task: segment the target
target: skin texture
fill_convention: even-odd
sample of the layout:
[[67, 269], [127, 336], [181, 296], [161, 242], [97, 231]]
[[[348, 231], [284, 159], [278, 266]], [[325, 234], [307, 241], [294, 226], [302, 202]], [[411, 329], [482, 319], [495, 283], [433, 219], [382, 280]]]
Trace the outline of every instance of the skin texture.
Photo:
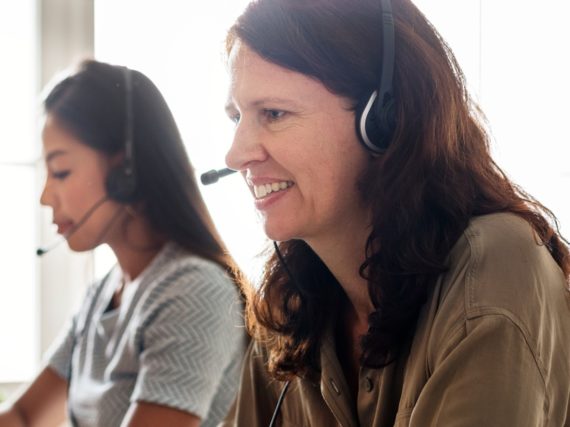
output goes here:
[[288, 188], [256, 202], [266, 234], [272, 239], [282, 241], [294, 238], [303, 239], [317, 251], [346, 236], [361, 236], [367, 227], [369, 214], [357, 189], [357, 180], [371, 157], [358, 143], [354, 127], [354, 115], [347, 100], [330, 92], [316, 80], [265, 61], [239, 41], [234, 48], [230, 58], [231, 84], [227, 107], [228, 116], [236, 123], [234, 141], [225, 159], [228, 166], [242, 172], [250, 189], [254, 185], [285, 181], [289, 183]]

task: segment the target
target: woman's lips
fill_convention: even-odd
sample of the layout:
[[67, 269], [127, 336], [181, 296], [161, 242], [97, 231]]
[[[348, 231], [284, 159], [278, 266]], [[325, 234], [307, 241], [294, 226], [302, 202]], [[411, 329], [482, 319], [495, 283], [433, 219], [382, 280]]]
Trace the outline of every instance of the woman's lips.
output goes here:
[[54, 223], [57, 227], [57, 232], [60, 234], [65, 235], [72, 227], [74, 222], [68, 221], [65, 222], [58, 223]]

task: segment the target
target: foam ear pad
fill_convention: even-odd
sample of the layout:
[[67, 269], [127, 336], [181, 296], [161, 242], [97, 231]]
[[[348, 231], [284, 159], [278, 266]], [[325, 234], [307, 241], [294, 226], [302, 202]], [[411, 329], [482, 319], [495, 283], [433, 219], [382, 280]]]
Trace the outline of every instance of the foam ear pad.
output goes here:
[[384, 105], [379, 108], [378, 92], [374, 91], [366, 103], [357, 111], [356, 118], [356, 129], [360, 141], [367, 150], [374, 154], [380, 154], [385, 151], [388, 147], [392, 138], [395, 122], [394, 105], [393, 98], [389, 97], [384, 101]]
[[106, 180], [106, 190], [109, 198], [110, 198], [121, 203], [131, 203], [137, 200], [136, 181], [133, 171], [124, 166], [111, 170], [109, 173]]

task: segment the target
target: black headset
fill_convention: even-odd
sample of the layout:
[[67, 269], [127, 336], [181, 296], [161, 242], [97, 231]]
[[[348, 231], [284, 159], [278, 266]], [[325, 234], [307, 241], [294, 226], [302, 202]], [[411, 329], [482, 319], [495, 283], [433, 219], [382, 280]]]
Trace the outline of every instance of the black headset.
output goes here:
[[395, 31], [392, 11], [391, 0], [381, 0], [382, 28], [383, 35], [382, 58], [382, 68], [379, 88], [372, 93], [367, 102], [359, 107], [356, 114], [356, 128], [358, 137], [363, 146], [373, 154], [378, 155], [387, 149], [392, 139], [395, 126], [395, 118], [393, 89], [392, 85], [395, 63]]
[[124, 204], [133, 203], [137, 198], [137, 184], [134, 161], [134, 148], [133, 129], [134, 125], [133, 108], [133, 93], [132, 74], [130, 69], [125, 66], [124, 71], [125, 101], [125, 140], [124, 144], [125, 150], [123, 162], [120, 167], [115, 168], [110, 171], [106, 179], [106, 190], [109, 198]]

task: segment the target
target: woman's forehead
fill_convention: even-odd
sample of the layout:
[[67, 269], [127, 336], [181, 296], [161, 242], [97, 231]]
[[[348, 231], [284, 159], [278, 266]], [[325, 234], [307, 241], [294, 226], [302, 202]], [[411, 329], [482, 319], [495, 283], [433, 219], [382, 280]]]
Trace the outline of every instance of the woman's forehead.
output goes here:
[[236, 101], [242, 104], [258, 104], [262, 103], [297, 104], [311, 105], [327, 98], [331, 95], [321, 82], [314, 78], [278, 65], [263, 58], [248, 46], [241, 42], [235, 44], [230, 57], [230, 82], [228, 102], [229, 106]]

